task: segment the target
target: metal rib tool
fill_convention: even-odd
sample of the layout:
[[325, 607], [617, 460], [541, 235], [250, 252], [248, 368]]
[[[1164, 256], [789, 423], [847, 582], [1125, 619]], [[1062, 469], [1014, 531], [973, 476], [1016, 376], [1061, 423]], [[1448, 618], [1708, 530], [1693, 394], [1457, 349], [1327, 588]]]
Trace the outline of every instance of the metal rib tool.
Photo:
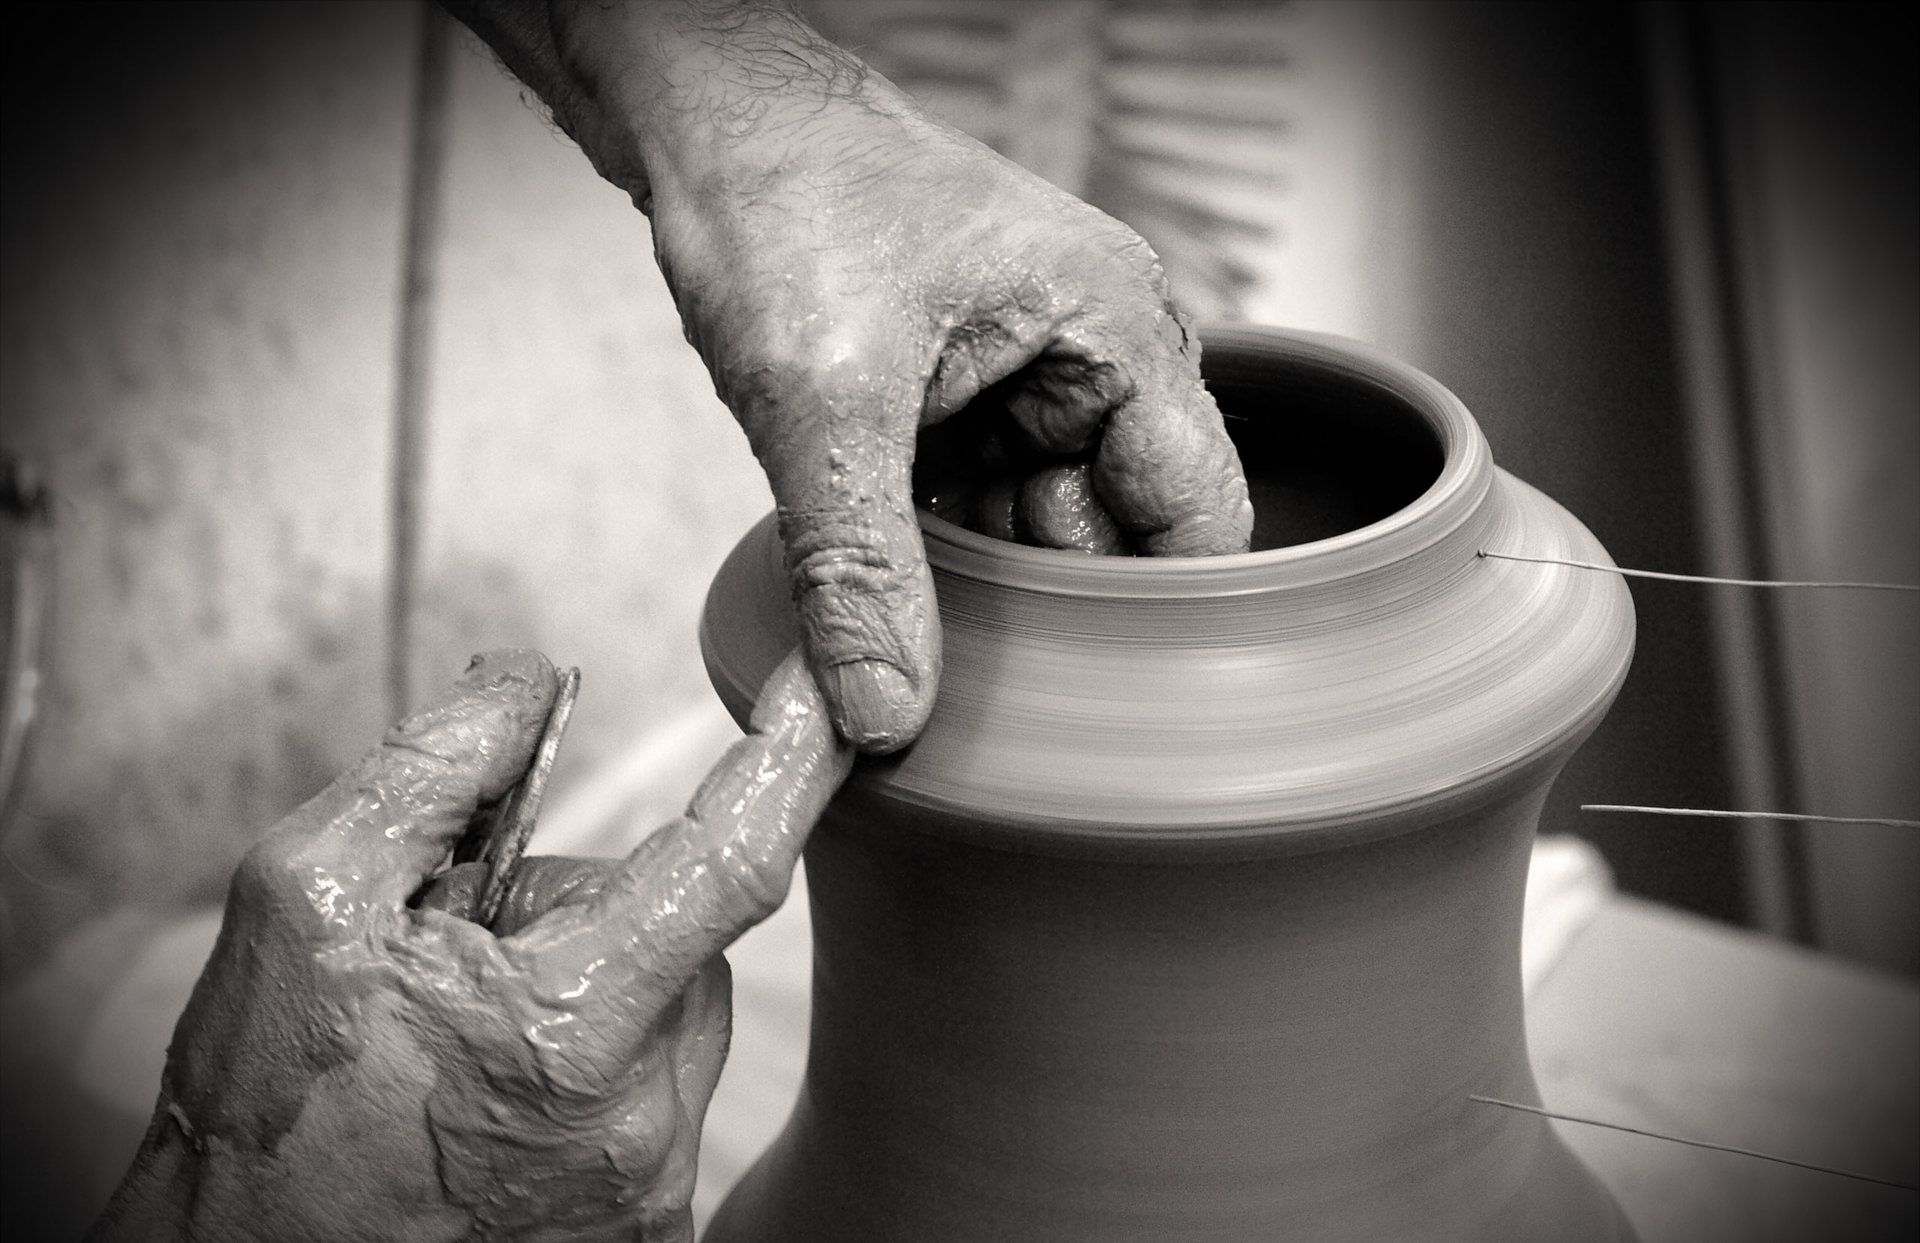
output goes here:
[[541, 801], [579, 690], [581, 672], [577, 667], [569, 669], [563, 676], [537, 747], [525, 774], [498, 803], [487, 823], [476, 826], [464, 837], [454, 852], [453, 863], [481, 862], [487, 866], [486, 880], [469, 918], [490, 928], [498, 915], [533, 832]]

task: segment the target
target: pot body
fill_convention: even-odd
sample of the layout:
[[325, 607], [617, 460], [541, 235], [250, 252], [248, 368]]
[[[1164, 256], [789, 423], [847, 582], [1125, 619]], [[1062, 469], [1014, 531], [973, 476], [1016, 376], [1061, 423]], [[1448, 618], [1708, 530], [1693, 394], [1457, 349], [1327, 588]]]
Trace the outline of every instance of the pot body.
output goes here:
[[[1610, 702], [1631, 656], [1631, 603], [1614, 577], [1478, 559], [1479, 548], [1602, 560], [1598, 543], [1556, 505], [1497, 471], [1467, 413], [1434, 382], [1362, 347], [1314, 335], [1242, 331], [1207, 335], [1207, 373], [1240, 443], [1271, 543], [1274, 517], [1317, 537], [1236, 558], [1151, 563], [1014, 548], [925, 520], [945, 631], [946, 680], [929, 730], [904, 760], [865, 767], [830, 808], [806, 853], [815, 935], [813, 1025], [806, 1082], [786, 1130], [730, 1197], [705, 1236], [713, 1243], [779, 1240], [1621, 1239], [1631, 1235], [1611, 1198], [1539, 1118], [1470, 1101], [1473, 1094], [1537, 1102], [1525, 1046], [1518, 939], [1529, 848], [1549, 783]], [[715, 686], [738, 715], [796, 636], [770, 522], [746, 537], [715, 581], [702, 638]]]

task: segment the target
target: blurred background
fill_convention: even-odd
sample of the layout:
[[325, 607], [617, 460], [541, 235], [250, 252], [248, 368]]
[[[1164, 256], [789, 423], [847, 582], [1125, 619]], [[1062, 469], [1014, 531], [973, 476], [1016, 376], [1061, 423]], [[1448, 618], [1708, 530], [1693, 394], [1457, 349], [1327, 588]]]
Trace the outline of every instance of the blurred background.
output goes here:
[[[419, 4], [391, 3], [18, 7], [5, 53], [0, 445], [5, 454], [7, 723], [0, 765], [0, 983], [98, 974], [209, 910], [248, 843], [360, 753], [415, 697], [491, 645], [534, 645], [586, 675], [541, 849], [620, 851], [676, 809], [731, 730], [705, 685], [693, 633], [706, 586], [726, 550], [771, 503], [762, 478], [681, 329], [652, 259], [646, 223], [467, 35]], [[1141, 230], [1167, 262], [1180, 299], [1200, 316], [1325, 329], [1381, 344], [1453, 387], [1481, 422], [1499, 463], [1563, 502], [1628, 566], [1722, 576], [1920, 581], [1920, 278], [1912, 42], [1893, 6], [1400, 4], [816, 0], [815, 21], [947, 119]], [[1591, 801], [1913, 818], [1920, 813], [1920, 650], [1912, 597], [1752, 591], [1636, 581], [1641, 646], [1621, 701], [1556, 789], [1543, 826], [1596, 844], [1623, 891], [1909, 977], [1920, 974], [1920, 836], [1906, 829], [1597, 818], [1576, 808]], [[98, 998], [79, 989], [15, 1021], [79, 1033]]]

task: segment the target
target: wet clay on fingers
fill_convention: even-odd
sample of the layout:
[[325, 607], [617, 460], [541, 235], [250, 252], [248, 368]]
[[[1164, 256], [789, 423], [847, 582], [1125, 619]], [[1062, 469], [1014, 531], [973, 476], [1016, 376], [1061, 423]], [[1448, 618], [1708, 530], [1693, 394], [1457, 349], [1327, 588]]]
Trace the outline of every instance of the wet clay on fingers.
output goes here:
[[[858, 773], [828, 810], [807, 854], [815, 934], [814, 1022], [806, 1085], [785, 1131], [730, 1198], [707, 1235], [713, 1243], [903, 1237], [919, 1240], [1622, 1239], [1632, 1235], [1610, 1197], [1540, 1119], [1473, 1106], [1471, 1093], [1536, 1101], [1522, 1022], [1518, 943], [1527, 855], [1548, 784], [1612, 702], [1633, 650], [1632, 603], [1614, 577], [1498, 564], [1475, 557], [1484, 544], [1594, 562], [1607, 556], [1582, 525], [1542, 495], [1498, 469], [1469, 413], [1434, 381], [1361, 345], [1307, 334], [1225, 329], [1206, 335], [1206, 374], [1244, 461], [1256, 507], [1253, 553], [1213, 558], [1102, 557], [1006, 544], [923, 514], [946, 640], [943, 696], [913, 750]], [[711, 675], [735, 712], [796, 633], [770, 529], [746, 537], [715, 581], [702, 638]]]
[[492, 931], [463, 917], [488, 883], [484, 864], [463, 864], [408, 901], [477, 818], [521, 781], [549, 719], [558, 680], [538, 653], [506, 652], [479, 659], [461, 682], [391, 732], [382, 748], [270, 832], [236, 874], [218, 944], [176, 1029], [150, 1134], [94, 1237], [270, 1237], [278, 1239], [634, 1238], [687, 1241], [700, 1127], [729, 1043], [730, 981], [721, 950], [780, 904], [810, 830], [853, 762], [799, 654], [771, 669], [741, 738], [714, 769], [685, 811], [623, 860], [526, 859], [513, 873]]

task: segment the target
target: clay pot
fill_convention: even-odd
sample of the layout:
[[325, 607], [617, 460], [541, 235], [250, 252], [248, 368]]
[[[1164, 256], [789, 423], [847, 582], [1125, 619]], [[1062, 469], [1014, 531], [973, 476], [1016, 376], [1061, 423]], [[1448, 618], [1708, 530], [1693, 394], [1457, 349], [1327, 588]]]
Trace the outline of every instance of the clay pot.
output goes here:
[[[1478, 548], [1605, 561], [1589, 531], [1545, 496], [1497, 469], [1469, 412], [1435, 381], [1360, 344], [1314, 335], [1237, 329], [1206, 334], [1204, 370], [1246, 461], [1259, 515], [1255, 553], [1213, 560], [1100, 558], [1002, 544], [923, 515], [945, 633], [944, 685], [926, 734], [905, 758], [864, 768], [833, 805], [806, 852], [815, 933], [812, 1038], [806, 1081], [786, 1130], [735, 1190], [705, 1236], [709, 1243], [807, 1241], [1629, 1239], [1615, 1202], [1539, 1118], [1469, 1101], [1470, 1093], [1537, 1102], [1523, 1030], [1519, 932], [1528, 854], [1547, 786], [1611, 702], [1630, 662], [1634, 615], [1615, 576], [1476, 558]], [[763, 522], [731, 554], [710, 593], [702, 639], [713, 684], [737, 717], [796, 636], [774, 535]]]

